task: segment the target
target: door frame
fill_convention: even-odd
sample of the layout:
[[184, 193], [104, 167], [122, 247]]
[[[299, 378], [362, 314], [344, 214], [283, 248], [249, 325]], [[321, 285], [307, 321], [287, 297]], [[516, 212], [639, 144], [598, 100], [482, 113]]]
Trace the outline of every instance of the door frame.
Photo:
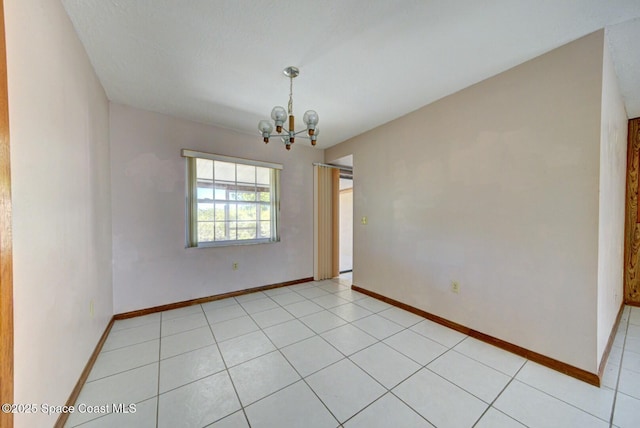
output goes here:
[[640, 210], [638, 205], [640, 200], [639, 172], [640, 168], [640, 117], [628, 120], [627, 164], [626, 169], [625, 233], [624, 246], [624, 303], [628, 305], [640, 306], [640, 280], [638, 276], [640, 257]]
[[[4, 4], [3, 0], [0, 0], [0, 380], [0, 403], [14, 403], [14, 339], [13, 316], [13, 280], [12, 257], [12, 210], [9, 127], [7, 73]], [[13, 414], [0, 412], [0, 427], [13, 428]]]

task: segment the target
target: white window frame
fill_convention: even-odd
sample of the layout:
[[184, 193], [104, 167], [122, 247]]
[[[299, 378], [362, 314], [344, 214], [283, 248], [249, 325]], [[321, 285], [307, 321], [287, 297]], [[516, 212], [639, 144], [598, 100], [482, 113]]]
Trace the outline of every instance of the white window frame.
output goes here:
[[[186, 208], [185, 217], [186, 235], [185, 248], [200, 248], [271, 243], [280, 241], [279, 227], [280, 219], [280, 172], [284, 167], [280, 164], [239, 158], [185, 149], [181, 152], [182, 157], [186, 158]], [[271, 211], [270, 219], [271, 227], [271, 234], [269, 238], [225, 240], [198, 242], [198, 215], [197, 174], [196, 167], [197, 159], [206, 159], [216, 161], [267, 168], [271, 169], [270, 203]]]

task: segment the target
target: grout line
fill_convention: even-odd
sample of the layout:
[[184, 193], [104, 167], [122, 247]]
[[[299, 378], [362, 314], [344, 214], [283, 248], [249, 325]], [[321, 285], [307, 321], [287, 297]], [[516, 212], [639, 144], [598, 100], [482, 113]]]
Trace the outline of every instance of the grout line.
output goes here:
[[394, 394], [392, 390], [388, 389], [386, 392], [359, 411], [355, 414], [348, 418], [345, 423], [350, 421], [356, 417], [359, 414], [363, 412], [377, 402], [385, 397], [389, 395], [394, 397], [414, 412], [421, 418], [431, 425], [435, 427], [435, 425], [430, 422], [427, 418], [418, 412]]
[[[451, 380], [425, 366], [423, 369], [427, 370], [433, 374], [439, 377], [452, 385], [468, 394], [474, 398], [482, 402], [482, 403], [489, 404], [489, 403], [470, 391], [460, 385], [457, 384]], [[452, 350], [450, 348], [450, 350], [441, 355], [442, 356]]]
[[[450, 350], [448, 349], [446, 350], [427, 362], [423, 364], [422, 362], [416, 360], [410, 356], [390, 345], [385, 342], [386, 340], [395, 336], [407, 330], [412, 331], [408, 329], [407, 329], [390, 336], [382, 341], [382, 343], [384, 343], [407, 358], [421, 366], [421, 368], [426, 368], [427, 365], [430, 364], [441, 356], [448, 352]], [[433, 342], [439, 345], [441, 345], [439, 343], [435, 342]]]
[[[493, 408], [494, 404], [502, 394], [516, 378], [519, 373], [524, 367], [526, 364], [527, 359], [510, 379], [507, 383], [496, 396], [476, 421], [473, 425], [472, 428], [476, 426], [478, 422], [482, 419], [489, 409]], [[528, 426], [520, 421], [503, 412], [496, 408], [495, 410], [506, 415], [506, 416], [523, 425], [524, 426]]]
[[208, 322], [204, 324], [196, 327], [190, 328], [186, 328], [188, 329], [177, 332], [165, 335], [163, 337], [167, 338], [181, 334], [204, 328], [207, 327]]
[[174, 391], [183, 387], [189, 385], [221, 373], [227, 370], [223, 368], [213, 373], [208, 374], [204, 376], [190, 381], [177, 386], [162, 392], [160, 392], [158, 396], [160, 395], [164, 395], [170, 392]]
[[[511, 377], [516, 376], [503, 371], [484, 362], [480, 360], [457, 349], [456, 349], [458, 345], [470, 338], [473, 339], [471, 336], [466, 336], [466, 338], [462, 340], [455, 345], [450, 349], [455, 351], [457, 353], [466, 357], [498, 372], [506, 376]], [[516, 358], [521, 358], [523, 361], [520, 367], [516, 372], [517, 374], [524, 365], [529, 360], [524, 357], [496, 347], [492, 345], [481, 342], [485, 345], [489, 346]]]
[[[452, 351], [460, 355], [480, 364], [498, 373], [508, 377], [512, 377], [512, 375], [508, 373], [506, 373], [479, 360], [456, 349], [457, 345], [449, 349], [449, 351]], [[517, 371], [516, 373], [520, 371], [520, 370], [528, 360], [523, 357], [520, 357], [524, 359], [524, 360], [520, 367]], [[509, 351], [504, 351], [507, 352]]]
[[424, 419], [430, 424], [435, 427], [436, 427], [436, 425], [430, 421], [427, 417], [423, 415], [406, 402], [393, 391], [389, 391], [389, 394], [393, 395], [393, 396], [410, 409], [418, 415]]
[[156, 428], [158, 428], [159, 422], [160, 400], [160, 386], [161, 366], [162, 358], [161, 360], [162, 340], [162, 324], [163, 312], [160, 312], [160, 330], [158, 350], [158, 370], [157, 381], [156, 406]]
[[[236, 395], [237, 399], [246, 421], [250, 425], [244, 406], [240, 398], [235, 384], [230, 374], [228, 365], [223, 354], [221, 350], [218, 342], [215, 337], [211, 324], [208, 323], [208, 326], [219, 354], [223, 363], [226, 374], [230, 381]], [[235, 411], [227, 415], [223, 416], [226, 417], [232, 414], [237, 412]], [[207, 319], [206, 314], [201, 305], [201, 308]], [[216, 421], [212, 422], [215, 423]]]
[[183, 355], [203, 349], [207, 347], [215, 345], [215, 340], [214, 338], [214, 343], [207, 344], [203, 346], [199, 346], [195, 348], [173, 355], [163, 358], [160, 359], [160, 362], [175, 358]]
[[154, 360], [154, 361], [146, 363], [133, 367], [127, 368], [127, 369], [116, 372], [97, 378], [91, 380], [87, 380], [84, 385], [87, 385], [98, 381], [103, 380], [112, 376], [118, 375], [145, 367], [159, 362]]
[[[561, 398], [556, 396], [551, 393], [539, 388], [524, 381], [519, 379], [515, 379], [515, 375], [514, 379], [519, 382], [528, 387], [548, 396], [560, 402], [592, 417], [604, 422], [608, 422], [607, 419], [603, 419], [602, 417], [598, 416], [592, 412], [591, 407], [588, 411], [582, 408]], [[534, 361], [528, 360], [526, 361], [535, 364], [539, 364]], [[595, 388], [599, 388], [592, 385], [586, 384], [589, 386]], [[577, 379], [573, 378], [569, 376], [569, 378], [581, 382]], [[561, 373], [557, 373], [563, 376], [568, 376]], [[552, 370], [552, 369], [546, 368]], [[616, 392], [612, 390], [615, 393]]]
[[629, 310], [624, 331], [624, 337], [621, 355], [618, 367], [618, 373], [616, 378], [616, 382], [614, 392], [614, 396], [610, 415], [609, 424], [609, 428], [613, 427], [613, 421], [615, 414], [615, 409], [620, 381], [623, 366], [624, 356], [624, 351], [626, 347], [627, 337], [630, 323], [631, 311]]
[[153, 338], [148, 340], [145, 340], [138, 342], [122, 346], [115, 348], [102, 351], [99, 355], [104, 354], [102, 353], [107, 353], [118, 350], [122, 350], [122, 349], [141, 344], [161, 339], [158, 336], [157, 338]]
[[[153, 320], [149, 322], [146, 322], [142, 324], [125, 327], [124, 327], [113, 329], [109, 332], [111, 333], [117, 333], [124, 332], [131, 329], [144, 327], [159, 321], [159, 319], [157, 320]], [[114, 322], [114, 326], [116, 326], [118, 322], [127, 321], [125, 320], [115, 320]], [[136, 319], [134, 318], [129, 318], [132, 319]]]

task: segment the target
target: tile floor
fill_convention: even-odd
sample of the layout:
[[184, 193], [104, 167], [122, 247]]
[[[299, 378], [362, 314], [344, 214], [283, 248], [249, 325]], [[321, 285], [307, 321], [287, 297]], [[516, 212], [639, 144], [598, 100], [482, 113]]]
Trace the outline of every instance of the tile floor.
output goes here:
[[116, 322], [79, 397], [77, 404], [136, 403], [136, 413], [73, 413], [66, 427], [282, 427], [455, 427], [499, 428], [504, 427], [640, 427], [640, 308], [625, 307], [602, 388], [596, 388], [349, 289], [345, 279], [300, 284]]

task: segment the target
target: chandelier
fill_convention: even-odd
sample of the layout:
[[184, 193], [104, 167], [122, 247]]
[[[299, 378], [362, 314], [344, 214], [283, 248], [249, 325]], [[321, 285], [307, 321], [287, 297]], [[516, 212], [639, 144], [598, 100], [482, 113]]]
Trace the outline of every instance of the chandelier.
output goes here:
[[[317, 125], [319, 119], [317, 113], [313, 110], [306, 111], [302, 119], [306, 125], [306, 129], [295, 131], [295, 119], [293, 113], [293, 79], [299, 75], [299, 69], [293, 66], [289, 66], [283, 70], [284, 75], [290, 79], [290, 88], [288, 106], [288, 111], [280, 106], [274, 107], [271, 113], [271, 117], [275, 125], [276, 134], [272, 134], [274, 128], [271, 121], [265, 120], [258, 121], [258, 129], [262, 135], [265, 143], [269, 143], [269, 138], [274, 137], [280, 137], [281, 141], [285, 144], [287, 150], [290, 150], [292, 145], [295, 141], [296, 136], [304, 132], [307, 134], [300, 137], [310, 139], [312, 145], [315, 146], [319, 129]], [[283, 132], [283, 127], [288, 115], [288, 131]]]

